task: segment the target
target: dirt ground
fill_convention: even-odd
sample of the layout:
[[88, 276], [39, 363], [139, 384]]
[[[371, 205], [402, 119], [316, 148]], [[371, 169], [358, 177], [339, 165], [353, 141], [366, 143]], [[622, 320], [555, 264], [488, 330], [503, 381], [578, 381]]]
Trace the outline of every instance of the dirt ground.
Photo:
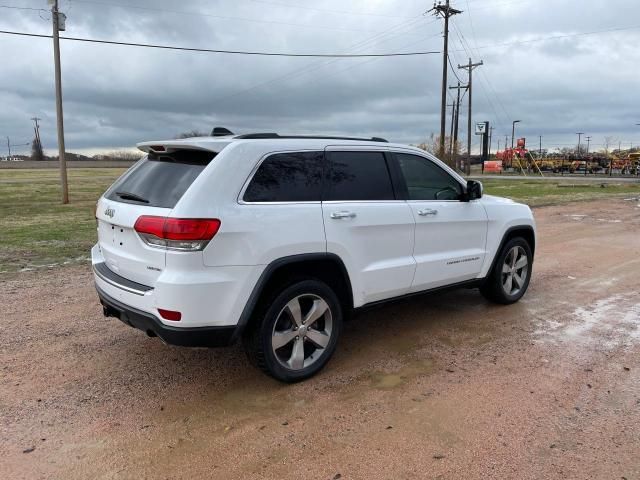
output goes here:
[[500, 478], [640, 479], [640, 199], [584, 203], [535, 209], [540, 236], [530, 290], [520, 303], [507, 307], [488, 304], [474, 289], [415, 298], [369, 311], [347, 324], [335, 356], [321, 375], [301, 384], [283, 386], [250, 367], [239, 346], [216, 350], [171, 348], [113, 319], [103, 318], [87, 266], [20, 274], [0, 282], [0, 357], [2, 368], [0, 391], [0, 478], [112, 479], [117, 478], [423, 479]]

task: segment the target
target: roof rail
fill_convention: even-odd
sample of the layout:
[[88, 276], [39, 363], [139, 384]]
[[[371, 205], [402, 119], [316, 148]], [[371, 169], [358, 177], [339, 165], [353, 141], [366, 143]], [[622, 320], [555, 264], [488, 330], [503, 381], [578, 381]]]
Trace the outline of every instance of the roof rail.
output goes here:
[[238, 135], [233, 138], [238, 139], [317, 139], [340, 140], [370, 141], [389, 143], [386, 139], [379, 137], [364, 138], [358, 137], [335, 136], [313, 135], [280, 135], [276, 133], [253, 133], [249, 134]]

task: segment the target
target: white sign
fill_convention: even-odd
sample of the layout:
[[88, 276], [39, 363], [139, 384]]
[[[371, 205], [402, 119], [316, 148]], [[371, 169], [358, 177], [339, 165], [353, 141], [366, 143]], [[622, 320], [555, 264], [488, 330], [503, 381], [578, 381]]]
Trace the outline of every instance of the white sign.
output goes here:
[[486, 133], [486, 125], [483, 121], [482, 123], [476, 123], [475, 126], [475, 134], [478, 135], [482, 135]]

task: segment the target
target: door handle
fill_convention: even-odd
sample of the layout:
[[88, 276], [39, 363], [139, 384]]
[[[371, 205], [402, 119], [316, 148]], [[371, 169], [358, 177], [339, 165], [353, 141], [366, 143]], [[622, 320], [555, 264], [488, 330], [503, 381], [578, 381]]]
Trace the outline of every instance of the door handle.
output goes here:
[[336, 212], [332, 212], [330, 215], [330, 218], [335, 219], [351, 218], [355, 218], [356, 217], [356, 213], [347, 211], [340, 211]]
[[433, 216], [437, 215], [438, 211], [434, 209], [433, 209], [425, 208], [427, 209], [422, 209], [418, 211], [418, 214], [421, 216]]

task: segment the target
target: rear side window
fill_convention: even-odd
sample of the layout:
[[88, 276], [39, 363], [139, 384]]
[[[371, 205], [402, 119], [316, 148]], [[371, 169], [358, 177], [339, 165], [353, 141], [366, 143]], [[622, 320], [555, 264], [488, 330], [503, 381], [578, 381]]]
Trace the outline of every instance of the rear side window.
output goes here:
[[343, 201], [354, 201], [391, 200], [395, 198], [391, 180], [385, 157], [382, 152], [348, 151], [344, 152], [328, 152], [328, 172], [326, 178], [324, 200]]
[[147, 158], [143, 159], [113, 185], [105, 195], [108, 199], [121, 202], [167, 208], [173, 208], [189, 187], [202, 171], [215, 156], [214, 152], [182, 150], [166, 154], [149, 154]]
[[291, 202], [320, 201], [324, 157], [323, 152], [294, 152], [292, 153], [280, 153], [269, 156], [260, 165], [245, 191], [243, 198], [244, 202]]

